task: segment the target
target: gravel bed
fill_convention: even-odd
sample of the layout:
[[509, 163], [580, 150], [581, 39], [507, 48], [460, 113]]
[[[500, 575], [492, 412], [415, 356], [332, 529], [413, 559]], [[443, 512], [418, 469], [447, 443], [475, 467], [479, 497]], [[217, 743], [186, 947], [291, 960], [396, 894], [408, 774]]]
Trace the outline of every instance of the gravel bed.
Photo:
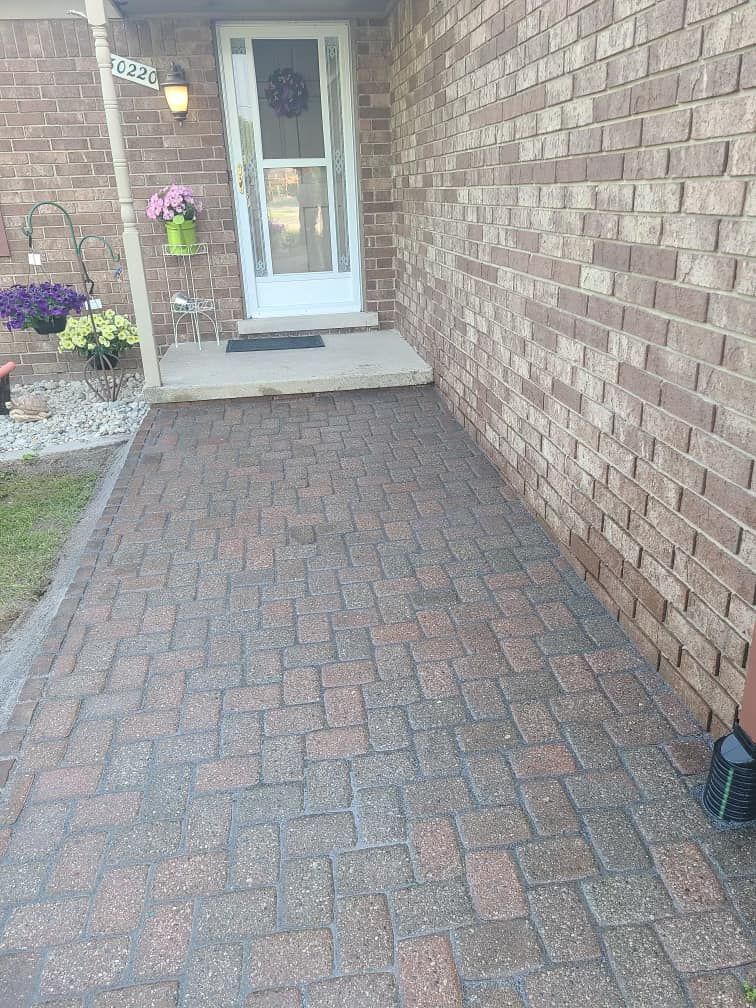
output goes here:
[[143, 379], [137, 375], [126, 375], [119, 400], [114, 403], [105, 403], [98, 400], [83, 381], [42, 381], [27, 385], [12, 384], [12, 395], [20, 396], [33, 393], [44, 394], [52, 415], [48, 420], [25, 423], [16, 422], [4, 415], [0, 415], [0, 459], [22, 452], [31, 452], [63, 446], [67, 443], [93, 441], [106, 437], [131, 435], [139, 426], [148, 409], [143, 397]]

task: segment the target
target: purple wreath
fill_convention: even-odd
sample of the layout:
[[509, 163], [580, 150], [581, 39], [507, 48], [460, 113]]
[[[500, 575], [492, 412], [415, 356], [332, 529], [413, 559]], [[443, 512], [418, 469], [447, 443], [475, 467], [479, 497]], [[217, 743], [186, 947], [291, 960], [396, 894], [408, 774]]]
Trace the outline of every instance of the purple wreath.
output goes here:
[[302, 76], [290, 68], [278, 68], [270, 74], [265, 90], [265, 96], [270, 106], [276, 115], [290, 118], [298, 116], [307, 108], [308, 93], [306, 83]]

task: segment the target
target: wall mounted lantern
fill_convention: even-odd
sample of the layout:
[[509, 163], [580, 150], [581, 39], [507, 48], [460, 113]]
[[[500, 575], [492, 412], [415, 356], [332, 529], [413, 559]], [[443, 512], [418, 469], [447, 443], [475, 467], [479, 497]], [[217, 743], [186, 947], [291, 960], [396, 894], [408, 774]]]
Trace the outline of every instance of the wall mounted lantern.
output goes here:
[[178, 64], [173, 63], [170, 70], [165, 76], [161, 85], [169, 108], [173, 116], [182, 124], [186, 117], [188, 108], [189, 91], [184, 68]]

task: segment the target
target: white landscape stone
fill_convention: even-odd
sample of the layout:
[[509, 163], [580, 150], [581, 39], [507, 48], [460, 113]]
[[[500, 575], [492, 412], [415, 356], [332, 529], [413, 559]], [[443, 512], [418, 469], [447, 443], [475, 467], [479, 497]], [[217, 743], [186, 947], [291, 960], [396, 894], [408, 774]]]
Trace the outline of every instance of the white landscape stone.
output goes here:
[[125, 376], [119, 400], [114, 403], [105, 403], [98, 400], [83, 381], [53, 380], [37, 382], [24, 386], [14, 385], [13, 393], [20, 396], [43, 395], [52, 414], [48, 419], [30, 423], [17, 423], [5, 415], [0, 415], [0, 460], [16, 456], [20, 453], [46, 451], [56, 448], [64, 450], [68, 444], [100, 440], [104, 437], [129, 436], [138, 428], [149, 407], [143, 397], [143, 382], [141, 376], [129, 374]]

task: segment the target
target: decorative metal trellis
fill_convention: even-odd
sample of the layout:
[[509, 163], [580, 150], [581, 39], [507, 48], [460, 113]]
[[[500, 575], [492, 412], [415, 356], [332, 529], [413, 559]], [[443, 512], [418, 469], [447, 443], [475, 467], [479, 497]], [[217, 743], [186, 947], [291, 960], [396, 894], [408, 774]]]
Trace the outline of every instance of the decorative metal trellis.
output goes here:
[[[82, 286], [87, 297], [86, 308], [90, 321], [93, 336], [97, 336], [97, 328], [93, 311], [101, 306], [94, 297], [95, 283], [87, 268], [82, 250], [87, 242], [96, 242], [105, 249], [110, 259], [115, 263], [114, 276], [119, 279], [124, 269], [120, 264], [120, 257], [105, 238], [99, 235], [86, 235], [77, 241], [72, 219], [68, 211], [57, 201], [40, 201], [34, 205], [26, 217], [22, 230], [28, 240], [29, 248], [29, 264], [32, 271], [42, 263], [35, 261], [40, 257], [34, 252], [33, 219], [37, 211], [43, 207], [53, 207], [63, 214], [80, 272]], [[124, 380], [117, 356], [97, 353], [89, 356], [84, 366], [83, 379], [96, 396], [103, 401], [117, 401]]]

